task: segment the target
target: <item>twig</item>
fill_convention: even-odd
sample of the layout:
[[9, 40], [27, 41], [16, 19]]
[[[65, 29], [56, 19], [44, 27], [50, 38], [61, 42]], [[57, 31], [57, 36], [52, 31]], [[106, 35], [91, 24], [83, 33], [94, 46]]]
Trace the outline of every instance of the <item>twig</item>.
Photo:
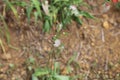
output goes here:
[[109, 70], [108, 69], [108, 54], [106, 57], [105, 67], [105, 71]]
[[6, 54], [6, 52], [1, 39], [0, 40], [0, 45], [4, 54]]
[[83, 42], [81, 42], [79, 46], [77, 55], [75, 60], [78, 61], [79, 58], [81, 54], [81, 50], [83, 46]]
[[120, 32], [115, 32], [117, 33], [112, 33], [112, 36], [118, 36], [120, 33]]
[[102, 41], [105, 42], [105, 38], [103, 29], [102, 28], [101, 33]]
[[87, 71], [85, 78], [85, 80], [88, 80], [88, 78], [90, 71]]

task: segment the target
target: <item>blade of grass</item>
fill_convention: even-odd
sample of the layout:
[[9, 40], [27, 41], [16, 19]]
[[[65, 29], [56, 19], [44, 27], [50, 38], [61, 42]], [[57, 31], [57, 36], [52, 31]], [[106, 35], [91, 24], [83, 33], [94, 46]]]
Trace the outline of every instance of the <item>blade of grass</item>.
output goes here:
[[44, 24], [43, 32], [44, 31], [45, 32], [49, 32], [50, 30], [50, 25], [49, 20], [46, 20]]
[[8, 45], [10, 42], [10, 35], [7, 24], [6, 23], [2, 15], [0, 13], [0, 17], [4, 25], [6, 33], [5, 32], [6, 36], [5, 34], [7, 41]]
[[6, 4], [10, 7], [14, 14], [17, 19], [18, 21], [19, 19], [18, 18], [18, 14], [16, 9], [15, 8], [10, 2], [9, 0], [4, 0]]
[[13, 49], [18, 50], [20, 49], [9, 44], [8, 46]]
[[69, 65], [76, 59], [77, 53], [74, 53], [73, 55], [68, 62], [68, 66]]
[[82, 11], [79, 13], [85, 17], [93, 19], [95, 19], [95, 17], [89, 13], [84, 11]]
[[40, 8], [41, 4], [40, 5], [40, 1], [36, 0], [32, 0], [33, 3], [35, 7], [36, 8], [40, 18], [42, 18], [42, 12]]
[[19, 0], [16, 0], [11, 2], [14, 6], [15, 5], [23, 7], [26, 7], [27, 3], [24, 1]]
[[31, 13], [33, 9], [33, 5], [29, 5], [26, 9], [27, 19], [28, 19], [28, 23], [30, 23], [30, 21]]

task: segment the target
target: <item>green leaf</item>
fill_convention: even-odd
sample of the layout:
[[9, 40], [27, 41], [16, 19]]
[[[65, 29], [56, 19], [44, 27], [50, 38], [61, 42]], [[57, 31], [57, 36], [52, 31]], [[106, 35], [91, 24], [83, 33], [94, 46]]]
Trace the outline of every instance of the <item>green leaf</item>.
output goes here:
[[43, 69], [39, 68], [40, 69], [36, 69], [34, 74], [32, 75], [37, 76], [41, 76], [49, 74], [49, 71], [47, 69]]
[[77, 55], [77, 53], [74, 53], [73, 55], [68, 62], [68, 65], [70, 65], [75, 59]]
[[5, 34], [7, 41], [8, 44], [10, 44], [10, 35], [7, 24], [6, 23], [4, 18], [0, 13], [0, 18], [3, 22], [5, 29], [6, 33]]
[[37, 12], [34, 12], [35, 20], [35, 24], [37, 24], [38, 16], [39, 16]]
[[55, 75], [59, 73], [60, 67], [59, 62], [55, 62], [54, 67], [54, 73], [53, 74]]
[[18, 19], [18, 14], [16, 9], [11, 3], [9, 0], [5, 0], [5, 3], [10, 7], [14, 14], [17, 19]]
[[75, 16], [73, 18], [78, 24], [82, 24], [82, 21], [79, 17]]
[[33, 9], [33, 5], [31, 5], [26, 8], [26, 9], [28, 21], [29, 24], [30, 22], [31, 13]]
[[117, 4], [115, 5], [117, 9], [119, 9], [120, 11], [120, 2], [117, 2], [119, 3], [115, 3]]
[[49, 32], [50, 30], [50, 25], [49, 20], [46, 20], [44, 24], [44, 29], [43, 27], [44, 31], [45, 32]]
[[85, 17], [94, 19], [95, 17], [90, 14], [90, 13], [83, 11], [81, 11], [80, 14], [81, 15]]
[[34, 64], [35, 60], [33, 57], [30, 57], [29, 60], [30, 63]]
[[14, 68], [16, 66], [14, 64], [10, 63], [9, 66], [10, 68]]
[[41, 6], [40, 1], [36, 0], [32, 0], [32, 1], [35, 6], [35, 8], [36, 8], [40, 18], [42, 18], [42, 13], [40, 7]]
[[38, 78], [36, 76], [32, 75], [32, 80], [38, 80]]
[[24, 7], [28, 4], [26, 2], [18, 0], [17, 0], [10, 2], [14, 5], [20, 6], [23, 7]]
[[52, 4], [54, 4], [62, 2], [68, 2], [70, 0], [54, 0], [54, 3]]
[[55, 75], [54, 78], [58, 80], [70, 80], [69, 76], [57, 75]]

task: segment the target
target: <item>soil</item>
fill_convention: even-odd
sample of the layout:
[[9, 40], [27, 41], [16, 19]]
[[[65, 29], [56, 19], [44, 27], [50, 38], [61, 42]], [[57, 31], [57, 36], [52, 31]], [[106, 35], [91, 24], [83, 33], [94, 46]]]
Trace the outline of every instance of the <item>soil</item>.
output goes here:
[[[31, 80], [32, 73], [33, 73], [35, 68], [48, 66], [52, 68], [53, 64], [56, 62], [60, 62], [61, 64], [61, 74], [66, 75], [72, 75], [70, 76], [79, 75], [83, 77], [79, 80], [120, 80], [120, 11], [114, 9], [114, 7], [112, 8], [108, 11], [104, 13], [101, 13], [103, 7], [99, 5], [103, 2], [102, 1], [91, 2], [86, 0], [92, 7], [93, 5], [93, 10], [82, 8], [82, 9], [90, 12], [97, 18], [95, 19], [87, 19], [82, 17], [81, 19], [83, 20], [83, 25], [79, 25], [73, 21], [72, 23], [67, 26], [67, 29], [63, 29], [61, 32], [57, 33], [54, 30], [54, 26], [50, 33], [43, 33], [42, 30], [42, 24], [39, 20], [37, 24], [34, 23], [34, 18], [32, 19], [30, 24], [28, 24], [26, 19], [22, 18], [21, 19], [20, 23], [15, 22], [17, 21], [15, 17], [9, 12], [7, 19], [9, 33], [10, 35], [10, 44], [7, 44], [6, 33], [6, 31], [4, 27], [0, 27], [3, 32], [4, 33], [0, 35], [0, 40], [2, 41], [3, 47], [0, 47], [0, 80]], [[61, 43], [64, 47], [59, 50], [57, 49], [59, 48], [54, 47], [54, 42], [53, 38], [54, 38], [57, 36]], [[70, 74], [69, 74], [65, 71], [67, 67], [67, 64], [73, 55], [76, 55], [74, 60], [72, 61], [70, 65], [72, 69], [72, 73]], [[32, 65], [29, 61], [30, 57], [35, 59], [34, 65]], [[28, 68], [31, 65], [33, 70], [29, 71]], [[3, 26], [3, 23], [0, 23], [1, 26]], [[79, 68], [75, 65], [79, 65]], [[5, 51], [3, 51], [4, 47]], [[24, 15], [23, 13], [22, 16]]]

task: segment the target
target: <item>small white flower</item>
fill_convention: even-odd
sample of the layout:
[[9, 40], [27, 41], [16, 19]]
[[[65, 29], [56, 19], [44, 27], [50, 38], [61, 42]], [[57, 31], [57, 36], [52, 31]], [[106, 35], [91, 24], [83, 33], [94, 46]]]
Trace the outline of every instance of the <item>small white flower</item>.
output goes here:
[[56, 39], [54, 45], [54, 47], [59, 47], [61, 45], [61, 41], [58, 39]]
[[77, 16], [79, 15], [79, 12], [77, 8], [76, 7], [76, 6], [71, 5], [70, 8], [70, 10], [73, 12], [71, 13]]
[[107, 4], [103, 4], [102, 7], [101, 12], [104, 13], [108, 12], [109, 11], [111, 7], [110, 4], [106, 3]]
[[70, 8], [72, 10], [77, 10], [77, 8], [73, 5], [71, 5]]

